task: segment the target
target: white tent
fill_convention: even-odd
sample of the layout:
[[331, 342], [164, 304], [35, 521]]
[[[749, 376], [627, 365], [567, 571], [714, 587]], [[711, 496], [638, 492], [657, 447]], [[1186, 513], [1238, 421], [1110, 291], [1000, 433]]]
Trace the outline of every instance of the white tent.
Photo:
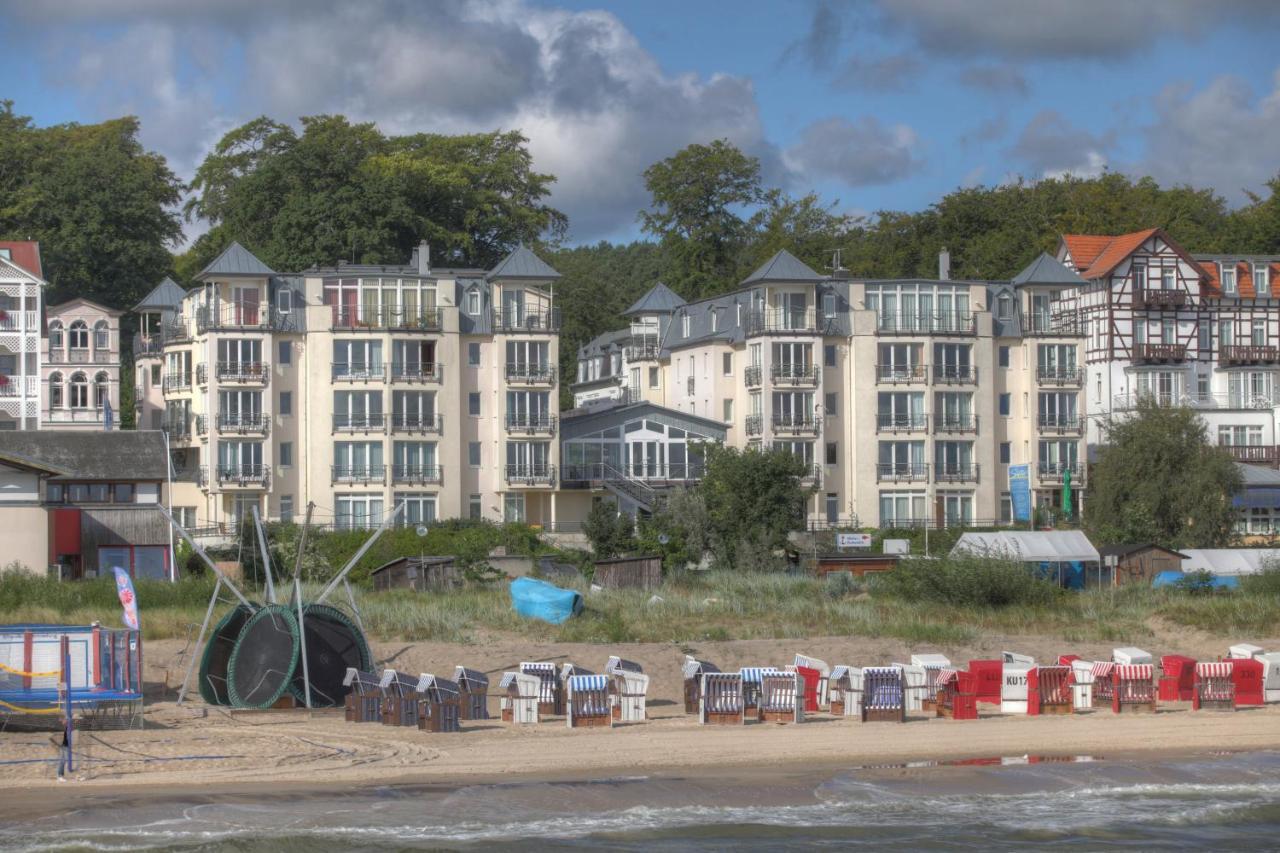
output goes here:
[[1240, 549], [1181, 549], [1186, 556], [1182, 564], [1183, 571], [1187, 573], [1204, 570], [1219, 576], [1234, 576], [1259, 573], [1265, 565], [1271, 563], [1280, 564], [1280, 549]]
[[996, 557], [1034, 563], [1047, 562], [1100, 562], [1101, 558], [1098, 552], [1081, 531], [1053, 531], [1043, 532], [1021, 531], [1002, 531], [986, 533], [964, 533], [951, 551], [952, 556], [963, 554]]

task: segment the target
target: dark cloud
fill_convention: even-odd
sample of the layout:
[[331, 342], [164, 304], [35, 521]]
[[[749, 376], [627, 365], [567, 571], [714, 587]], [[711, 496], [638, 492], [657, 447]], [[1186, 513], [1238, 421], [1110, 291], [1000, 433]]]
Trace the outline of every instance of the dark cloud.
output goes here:
[[1114, 132], [1099, 136], [1073, 125], [1061, 113], [1045, 109], [1032, 118], [1008, 153], [1017, 160], [1029, 166], [1029, 177], [1039, 178], [1065, 175], [1092, 176], [1101, 173], [1108, 164], [1107, 152], [1114, 146]]
[[915, 156], [917, 137], [912, 129], [904, 125], [885, 126], [875, 117], [867, 116], [852, 122], [836, 116], [810, 124], [802, 133], [799, 141], [785, 151], [784, 157], [788, 165], [799, 174], [812, 180], [833, 179], [851, 187], [891, 183], [906, 177], [923, 165]]
[[966, 146], [975, 145], [985, 145], [996, 141], [1004, 137], [1008, 131], [1008, 118], [1002, 114], [982, 121], [972, 129], [964, 133], [960, 138], [961, 144]]
[[1010, 65], [981, 65], [967, 68], [961, 72], [958, 78], [961, 83], [972, 88], [983, 90], [997, 94], [1025, 96], [1029, 93], [1029, 85], [1021, 71]]
[[842, 63], [833, 80], [833, 85], [840, 90], [865, 90], [875, 92], [891, 92], [904, 90], [917, 79], [924, 69], [924, 64], [917, 58], [907, 53], [875, 58], [851, 57]]

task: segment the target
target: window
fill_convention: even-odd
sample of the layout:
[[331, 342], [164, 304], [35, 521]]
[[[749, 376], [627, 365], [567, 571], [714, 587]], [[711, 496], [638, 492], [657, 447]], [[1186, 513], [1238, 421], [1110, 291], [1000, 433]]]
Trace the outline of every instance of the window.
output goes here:
[[281, 314], [288, 314], [292, 311], [293, 292], [289, 289], [282, 289], [278, 291], [278, 309]]
[[998, 367], [1008, 368], [1010, 365], [1010, 347], [1001, 345], [998, 349]]
[[292, 344], [288, 341], [280, 341], [278, 345], [278, 356], [277, 360], [280, 365], [289, 365], [292, 361]]
[[468, 395], [468, 414], [472, 416], [481, 416], [481, 396], [479, 392], [470, 392]]
[[1253, 271], [1255, 297], [1269, 296], [1269, 267], [1264, 263], [1254, 264]]
[[659, 369], [655, 367], [649, 367], [649, 387], [655, 389], [659, 387]]
[[123, 568], [135, 579], [169, 580], [168, 548], [164, 546], [122, 546], [98, 547], [98, 574], [109, 576], [114, 568]]
[[63, 349], [63, 327], [60, 321], [54, 320], [49, 323], [48, 329], [49, 339], [50, 350]]
[[733, 419], [733, 399], [723, 399], [723, 420], [727, 423], [732, 423]]
[[279, 397], [278, 410], [278, 414], [282, 416], [288, 416], [292, 415], [292, 392], [288, 391], [281, 391]]
[[825, 495], [825, 513], [827, 524], [837, 524], [839, 520], [839, 495], [836, 493], [829, 493]]
[[836, 417], [838, 405], [838, 392], [827, 392], [824, 396], [825, 417]]
[[828, 367], [836, 367], [837, 353], [836, 346], [832, 344], [824, 345], [824, 365]]
[[117, 483], [112, 486], [112, 501], [115, 503], [131, 503], [135, 502], [135, 486], [131, 483]]
[[1134, 291], [1139, 292], [1145, 289], [1147, 281], [1147, 268], [1143, 265], [1134, 264], [1132, 272], [1133, 274]]
[[481, 346], [479, 342], [469, 342], [467, 351], [468, 353], [468, 366], [477, 367], [481, 365]]
[[1011, 460], [1011, 442], [1001, 442], [999, 446], [999, 459], [1001, 464], [1010, 464]]
[[505, 522], [510, 523], [523, 523], [526, 517], [525, 502], [525, 495], [521, 494], [509, 494], [504, 495], [504, 512], [503, 517]]
[[482, 500], [481, 495], [473, 494], [469, 496], [468, 505], [468, 518], [477, 520], [482, 518]]
[[64, 408], [64, 398], [63, 394], [64, 390], [64, 379], [62, 373], [56, 372], [50, 375], [49, 382], [49, 404], [52, 409]]
[[281, 523], [289, 524], [293, 523], [294, 517], [294, 503], [292, 495], [285, 495], [280, 497], [279, 512], [279, 519]]
[[404, 513], [401, 517], [400, 524], [411, 527], [434, 524], [437, 516], [436, 497], [430, 494], [396, 493], [393, 500], [395, 506], [404, 505]]
[[70, 327], [69, 338], [70, 347], [73, 349], [89, 349], [89, 331], [86, 323], [80, 319], [72, 323]]
[[835, 465], [838, 461], [838, 445], [834, 442], [827, 442], [825, 445], [825, 457], [824, 455], [825, 464], [830, 465]]
[[687, 311], [682, 317], [682, 336], [685, 338], [689, 338], [691, 333], [691, 318]]
[[339, 529], [372, 529], [381, 525], [383, 512], [383, 500], [382, 496], [362, 495], [335, 495], [335, 526]]
[[1000, 523], [1006, 525], [1012, 524], [1012, 512], [1011, 497], [1009, 493], [1002, 493], [1000, 500]]
[[1007, 393], [1001, 393], [999, 396], [999, 414], [1003, 416], [1009, 416], [1011, 413], [1011, 394]]
[[714, 333], [718, 331], [719, 323], [719, 313], [718, 309], [713, 308], [710, 313], [711, 317], [711, 331]]
[[89, 400], [88, 379], [86, 374], [82, 372], [77, 372], [71, 376], [70, 395], [70, 408], [87, 409], [89, 406]]
[[1223, 295], [1233, 296], [1237, 294], [1237, 288], [1236, 269], [1234, 264], [1226, 263], [1220, 264], [1220, 277]]
[[279, 446], [279, 463], [281, 467], [291, 467], [293, 463], [292, 454], [292, 442], [282, 442]]
[[829, 292], [823, 294], [823, 301], [822, 299], [824, 317], [830, 319], [836, 317], [836, 294]]
[[159, 387], [161, 384], [161, 365], [155, 364], [150, 366], [150, 383], [152, 387]]
[[733, 372], [733, 357], [732, 353], [724, 353], [722, 356], [722, 371], [723, 375], [730, 376]]
[[473, 468], [479, 468], [481, 465], [481, 442], [468, 442], [468, 459], [469, 465]]
[[478, 316], [481, 311], [481, 298], [478, 290], [472, 288], [467, 295], [467, 313], [473, 316]]
[[1013, 315], [1013, 301], [1011, 297], [1008, 293], [1002, 293], [997, 300], [997, 315], [1000, 320], [1010, 320]]
[[1267, 320], [1259, 317], [1252, 320], [1251, 331], [1251, 344], [1255, 346], [1265, 346], [1267, 342]]
[[1209, 322], [1202, 320], [1198, 325], [1198, 346], [1203, 358], [1211, 351], [1212, 347], [1211, 339], [1212, 329]]
[[110, 335], [108, 323], [104, 320], [100, 320], [95, 324], [94, 333], [94, 346], [95, 350], [104, 352], [110, 350]]

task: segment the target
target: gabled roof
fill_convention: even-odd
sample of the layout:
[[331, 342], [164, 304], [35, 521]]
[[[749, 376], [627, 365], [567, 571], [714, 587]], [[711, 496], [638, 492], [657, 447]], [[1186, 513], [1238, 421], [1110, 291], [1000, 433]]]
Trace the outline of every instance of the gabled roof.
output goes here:
[[825, 278], [784, 249], [776, 253], [743, 281], [741, 285], [769, 282], [819, 282]]
[[275, 275], [274, 271], [235, 240], [203, 270], [196, 276], [197, 280], [212, 276], [251, 276], [258, 277]]
[[59, 476], [69, 480], [161, 481], [168, 477], [168, 455], [163, 434], [158, 431], [115, 430], [98, 432], [65, 430], [9, 431], [4, 440], [6, 452], [60, 470]]
[[38, 241], [0, 241], [0, 249], [7, 249], [11, 262], [17, 265], [37, 279], [44, 279]]
[[1066, 234], [1061, 236], [1061, 240], [1070, 255], [1072, 264], [1078, 272], [1087, 269], [1112, 240], [1111, 236], [1094, 235]]
[[1185, 559], [1187, 555], [1154, 543], [1133, 543], [1127, 544], [1108, 545], [1098, 548], [1099, 554], [1104, 557], [1109, 556], [1116, 556], [1120, 559], [1145, 550], [1157, 550]]
[[486, 276], [489, 280], [512, 279], [543, 281], [555, 280], [561, 278], [561, 274], [544, 262], [525, 246], [521, 244], [496, 265]]
[[[1197, 265], [1206, 274], [1201, 295], [1208, 297], [1221, 297], [1225, 295], [1221, 282], [1221, 271], [1222, 267], [1233, 268], [1236, 272], [1236, 291], [1233, 295], [1241, 298], [1272, 297], [1280, 296], [1280, 261], [1273, 256], [1265, 256], [1255, 259], [1231, 257], [1209, 256], [1197, 256]], [[1269, 271], [1268, 278], [1269, 289], [1262, 293], [1258, 293], [1254, 273], [1254, 263], [1266, 265]]]
[[1027, 531], [1005, 531], [986, 533], [964, 533], [951, 551], [951, 555], [966, 554], [999, 557], [1024, 562], [1047, 561], [1051, 562], [1070, 561], [1097, 562], [1100, 558], [1098, 553], [1082, 531], [1039, 532]]
[[47, 306], [46, 311], [51, 314], [76, 305], [84, 305], [101, 311], [109, 315], [118, 317], [123, 315], [124, 312], [83, 297], [76, 297], [67, 301], [54, 305]]
[[622, 316], [650, 313], [672, 313], [678, 308], [687, 304], [685, 300], [671, 290], [663, 282], [658, 282], [636, 301], [632, 306], [622, 313]]
[[1011, 283], [1015, 286], [1026, 285], [1059, 285], [1080, 286], [1085, 284], [1084, 279], [1046, 252], [1042, 253], [1013, 278]]
[[178, 310], [187, 292], [167, 275], [148, 295], [131, 310], [135, 311], [156, 310]]
[[1072, 262], [1083, 278], [1089, 280], [1104, 278], [1152, 237], [1158, 237], [1186, 262], [1201, 270], [1200, 264], [1160, 228], [1152, 228], [1111, 237], [1096, 235], [1063, 235], [1061, 240], [1070, 253]]

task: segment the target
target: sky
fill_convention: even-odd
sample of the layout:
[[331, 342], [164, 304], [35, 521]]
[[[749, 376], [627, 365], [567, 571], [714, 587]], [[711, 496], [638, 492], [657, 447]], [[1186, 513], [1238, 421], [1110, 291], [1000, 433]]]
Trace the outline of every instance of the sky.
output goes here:
[[635, 213], [648, 204], [643, 169], [692, 143], [725, 138], [761, 160], [765, 182], [794, 194], [815, 191], [842, 212], [867, 216], [879, 210], [920, 210], [958, 187], [1114, 171], [1214, 189], [1235, 207], [1280, 171], [1280, 5], [1277, 0], [820, 0], [639, 0], [612, 4], [574, 0], [433, 0], [0, 0], [0, 95], [40, 125], [138, 115], [144, 144], [161, 153], [184, 180], [225, 132], [261, 114], [296, 123], [299, 116], [332, 113], [374, 122], [387, 133], [519, 129], [528, 137], [536, 168], [557, 176], [550, 202], [569, 216], [571, 244], [640, 237]]

